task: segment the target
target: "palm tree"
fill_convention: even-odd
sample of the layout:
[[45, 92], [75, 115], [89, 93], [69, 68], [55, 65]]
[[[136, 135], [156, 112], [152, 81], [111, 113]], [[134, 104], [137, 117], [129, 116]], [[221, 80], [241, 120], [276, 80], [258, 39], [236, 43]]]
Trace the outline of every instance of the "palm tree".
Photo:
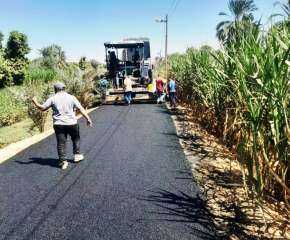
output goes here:
[[0, 49], [2, 49], [2, 42], [4, 38], [4, 36], [2, 32], [0, 30]]
[[[280, 13], [271, 15], [271, 18], [277, 17], [277, 16], [285, 18], [285, 22], [289, 21], [288, 22], [289, 25], [290, 19], [290, 0], [288, 0], [287, 3], [283, 3], [280, 1], [275, 2], [274, 6], [280, 5], [279, 6], [281, 7], [283, 13]], [[283, 20], [282, 22], [278, 22], [278, 25], [284, 22]]]
[[217, 34], [216, 34], [218, 38], [223, 44], [229, 42], [234, 39], [237, 32], [237, 28], [240, 24], [242, 22], [253, 22], [254, 19], [253, 12], [257, 10], [257, 8], [254, 2], [254, 0], [229, 0], [228, 5], [228, 9], [229, 7], [230, 14], [228, 14], [224, 12], [220, 12], [219, 15], [221, 16], [225, 16], [233, 18], [230, 20], [226, 20], [219, 23], [216, 28], [217, 32]]
[[284, 13], [284, 14], [281, 15], [284, 16], [288, 18], [289, 21], [290, 15], [290, 0], [288, 0], [288, 3], [284, 3], [284, 4], [280, 2], [277, 2], [276, 5], [278, 4], [281, 5], [282, 9]]

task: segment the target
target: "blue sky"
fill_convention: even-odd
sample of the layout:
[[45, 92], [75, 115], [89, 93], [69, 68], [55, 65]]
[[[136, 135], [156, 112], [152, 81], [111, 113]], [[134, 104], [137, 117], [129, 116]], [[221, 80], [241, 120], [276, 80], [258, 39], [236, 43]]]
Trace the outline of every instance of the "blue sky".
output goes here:
[[[152, 47], [152, 55], [155, 56], [162, 50], [163, 54], [164, 34], [164, 26], [155, 22], [154, 19], [165, 15], [173, 4], [174, 0], [143, 0], [138, 1], [134, 0], [84, 0], [0, 0], [1, 4], [0, 15], [0, 30], [7, 37], [10, 31], [17, 30], [27, 34], [29, 40], [29, 44], [32, 50], [28, 57], [33, 58], [38, 56], [38, 50], [53, 43], [60, 45], [65, 50], [68, 60], [78, 60], [81, 56], [85, 56], [103, 61], [104, 59], [104, 50], [103, 43], [107, 41], [117, 41], [127, 37], [138, 37], [142, 36], [150, 38]], [[180, 0], [175, 12], [169, 16], [169, 53], [176, 52], [183, 52], [187, 47], [192, 46], [198, 47], [203, 44], [208, 44], [214, 47], [219, 46], [215, 37], [215, 30], [216, 24], [225, 18], [217, 15], [221, 11], [227, 11], [227, 0]], [[277, 0], [255, 0], [256, 4], [259, 9], [256, 13], [257, 18], [262, 18], [264, 22], [275, 11], [279, 11], [279, 8], [274, 8], [273, 4]]]

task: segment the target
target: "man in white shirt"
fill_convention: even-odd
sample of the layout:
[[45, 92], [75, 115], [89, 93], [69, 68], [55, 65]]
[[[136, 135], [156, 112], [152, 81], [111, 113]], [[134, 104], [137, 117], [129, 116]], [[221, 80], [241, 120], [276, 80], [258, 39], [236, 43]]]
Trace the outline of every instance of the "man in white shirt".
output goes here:
[[61, 82], [54, 84], [55, 95], [47, 99], [44, 104], [39, 104], [35, 96], [32, 101], [39, 110], [44, 111], [48, 110], [51, 107], [53, 111], [52, 115], [54, 128], [56, 136], [57, 142], [57, 147], [59, 158], [59, 163], [61, 168], [65, 170], [68, 166], [68, 163], [66, 159], [66, 143], [68, 134], [71, 138], [73, 143], [74, 161], [78, 162], [84, 159], [84, 156], [80, 152], [80, 141], [79, 126], [77, 122], [77, 118], [75, 112], [77, 108], [85, 118], [89, 126], [92, 126], [92, 122], [90, 118], [83, 108], [78, 100], [73, 96], [65, 92], [65, 85]]
[[124, 96], [126, 103], [126, 104], [130, 105], [132, 100], [132, 81], [130, 77], [128, 76], [126, 76], [124, 82]]

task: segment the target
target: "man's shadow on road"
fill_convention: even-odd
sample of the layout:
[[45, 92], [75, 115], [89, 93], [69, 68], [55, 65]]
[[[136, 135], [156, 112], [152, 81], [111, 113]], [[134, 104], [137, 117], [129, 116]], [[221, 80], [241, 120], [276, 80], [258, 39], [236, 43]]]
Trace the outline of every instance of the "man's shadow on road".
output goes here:
[[59, 160], [55, 158], [48, 158], [32, 157], [34, 158], [29, 158], [30, 161], [14, 161], [19, 164], [24, 165], [36, 164], [44, 166], [48, 166], [52, 167], [59, 168]]

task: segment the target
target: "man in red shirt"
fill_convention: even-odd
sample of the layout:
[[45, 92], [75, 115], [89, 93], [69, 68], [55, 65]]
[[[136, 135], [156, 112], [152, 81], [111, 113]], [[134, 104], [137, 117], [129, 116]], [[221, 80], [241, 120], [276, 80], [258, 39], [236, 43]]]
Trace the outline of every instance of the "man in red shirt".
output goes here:
[[164, 88], [164, 83], [162, 79], [161, 79], [159, 75], [158, 76], [158, 77], [156, 81], [156, 88], [157, 98], [158, 96], [157, 100], [157, 104], [160, 104], [158, 103], [163, 102]]

